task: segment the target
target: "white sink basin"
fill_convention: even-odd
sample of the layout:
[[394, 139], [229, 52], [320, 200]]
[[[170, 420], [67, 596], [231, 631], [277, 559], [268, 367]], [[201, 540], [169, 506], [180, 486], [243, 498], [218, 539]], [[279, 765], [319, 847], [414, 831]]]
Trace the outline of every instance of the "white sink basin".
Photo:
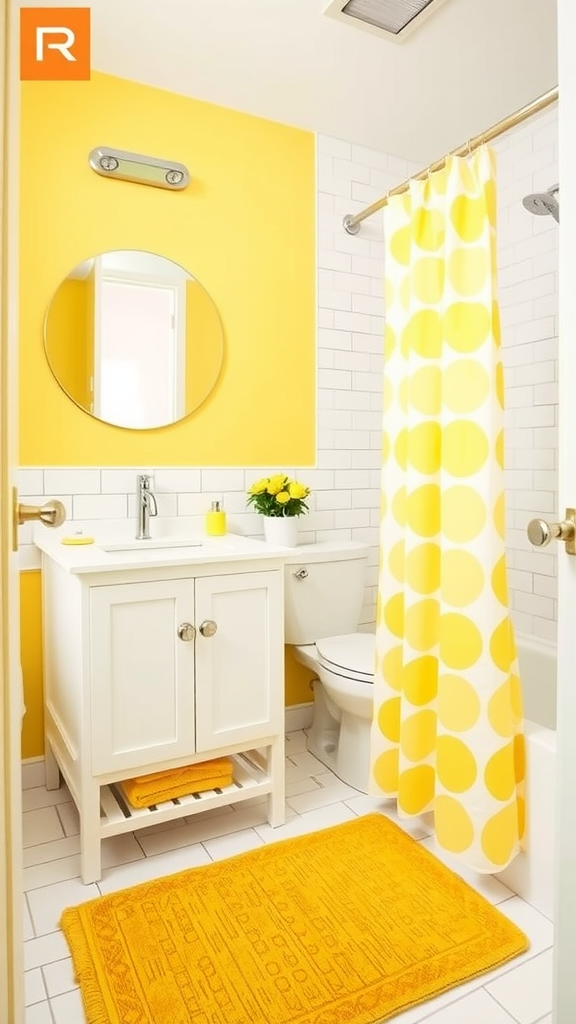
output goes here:
[[103, 551], [110, 552], [116, 552], [131, 551], [144, 552], [157, 549], [201, 547], [204, 542], [202, 539], [194, 538], [172, 538], [152, 538], [148, 540], [137, 540], [137, 539], [106, 543], [101, 543], [98, 545]]

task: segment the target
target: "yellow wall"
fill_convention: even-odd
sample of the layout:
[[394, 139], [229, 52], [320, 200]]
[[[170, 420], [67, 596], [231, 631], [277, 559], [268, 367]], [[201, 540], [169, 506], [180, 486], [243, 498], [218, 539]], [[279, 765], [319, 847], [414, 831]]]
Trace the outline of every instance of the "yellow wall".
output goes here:
[[[242, 466], [313, 465], [315, 460], [315, 140], [311, 133], [93, 71], [91, 82], [22, 82], [21, 147], [21, 380], [20, 411], [21, 465], [147, 465]], [[203, 284], [216, 304], [224, 329], [224, 365], [213, 393], [192, 416], [170, 427], [140, 432], [111, 427], [92, 418], [67, 399], [50, 372], [43, 351], [43, 320], [51, 297], [70, 270], [85, 259], [106, 250], [129, 248], [158, 252], [186, 268]], [[43, 753], [40, 573], [22, 573], [22, 657], [27, 713], [24, 720], [23, 757]], [[105, 145], [186, 163], [192, 175], [192, 184], [182, 193], [105, 179], [89, 169], [88, 154], [94, 147]], [[309, 675], [287, 655], [286, 704], [310, 701]], [[38, 410], [42, 410], [42, 429], [38, 430]]]
[[[21, 465], [312, 465], [315, 460], [315, 204], [314, 137], [311, 133], [94, 71], [90, 82], [23, 82], [21, 130]], [[142, 432], [107, 426], [91, 418], [67, 399], [50, 373], [43, 351], [42, 322], [52, 294], [74, 266], [103, 250], [127, 248], [155, 251], [182, 265], [204, 285], [216, 304], [224, 327], [225, 355], [222, 373], [209, 399], [191, 417], [168, 427]], [[89, 168], [88, 155], [93, 148], [104, 144], [153, 156], [172, 158], [189, 166], [193, 182], [179, 193], [102, 177]], [[37, 409], [43, 409], [43, 430], [37, 431]]]

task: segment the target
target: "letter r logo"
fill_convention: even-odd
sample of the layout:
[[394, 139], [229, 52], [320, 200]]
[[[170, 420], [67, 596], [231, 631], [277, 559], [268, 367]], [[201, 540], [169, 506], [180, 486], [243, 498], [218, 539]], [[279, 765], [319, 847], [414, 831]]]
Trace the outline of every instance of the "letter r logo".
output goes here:
[[90, 80], [90, 8], [30, 8], [21, 8], [20, 75], [21, 80]]

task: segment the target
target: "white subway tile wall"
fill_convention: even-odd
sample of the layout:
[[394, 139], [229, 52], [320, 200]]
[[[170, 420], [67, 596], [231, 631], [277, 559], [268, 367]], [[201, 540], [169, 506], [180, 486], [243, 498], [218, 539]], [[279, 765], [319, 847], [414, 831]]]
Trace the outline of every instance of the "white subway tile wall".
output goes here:
[[[370, 545], [369, 569], [361, 625], [368, 629], [374, 624], [377, 586], [380, 483], [384, 244], [381, 213], [365, 221], [358, 236], [350, 236], [342, 229], [342, 217], [360, 210], [420, 168], [405, 161], [333, 138], [317, 137], [318, 298], [317, 459], [315, 467], [275, 466], [236, 468], [159, 467], [85, 468], [36, 467], [20, 469], [19, 486], [25, 502], [61, 497], [75, 528], [86, 522], [134, 517], [136, 473], [152, 470], [160, 508], [155, 530], [165, 533], [172, 529], [203, 530], [204, 514], [212, 500], [222, 500], [231, 530], [256, 537], [262, 533], [259, 517], [246, 509], [246, 490], [259, 475], [284, 470], [311, 486], [310, 514], [300, 521], [302, 541], [356, 539]], [[556, 510], [557, 422], [557, 224], [549, 217], [531, 217], [520, 203], [524, 194], [548, 188], [557, 181], [556, 112], [542, 113], [497, 142], [499, 193], [499, 274], [506, 389], [506, 471], [510, 600], [517, 629], [547, 640], [555, 640], [556, 606], [556, 569], [554, 553], [534, 551], [526, 539], [525, 524], [534, 515], [552, 515]], [[21, 568], [38, 568], [40, 561], [29, 526], [21, 528]]]
[[529, 193], [545, 191], [558, 183], [557, 112], [555, 106], [533, 117], [494, 142], [498, 172], [498, 272], [505, 382], [505, 472], [507, 515], [507, 553], [512, 614], [516, 630], [546, 641], [556, 642], [557, 610], [556, 555], [554, 549], [535, 550], [527, 540], [526, 525], [532, 517], [556, 518], [559, 511], [557, 501], [558, 390], [557, 362], [558, 340], [558, 225], [551, 216], [532, 216], [522, 206], [522, 198]]

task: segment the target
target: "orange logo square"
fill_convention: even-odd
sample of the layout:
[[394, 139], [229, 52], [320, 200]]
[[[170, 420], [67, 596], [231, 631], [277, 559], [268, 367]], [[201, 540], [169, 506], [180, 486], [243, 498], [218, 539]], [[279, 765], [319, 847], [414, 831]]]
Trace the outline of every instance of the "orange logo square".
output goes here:
[[90, 79], [90, 7], [70, 8], [40, 8], [28, 7], [20, 10], [20, 80], [54, 81]]

